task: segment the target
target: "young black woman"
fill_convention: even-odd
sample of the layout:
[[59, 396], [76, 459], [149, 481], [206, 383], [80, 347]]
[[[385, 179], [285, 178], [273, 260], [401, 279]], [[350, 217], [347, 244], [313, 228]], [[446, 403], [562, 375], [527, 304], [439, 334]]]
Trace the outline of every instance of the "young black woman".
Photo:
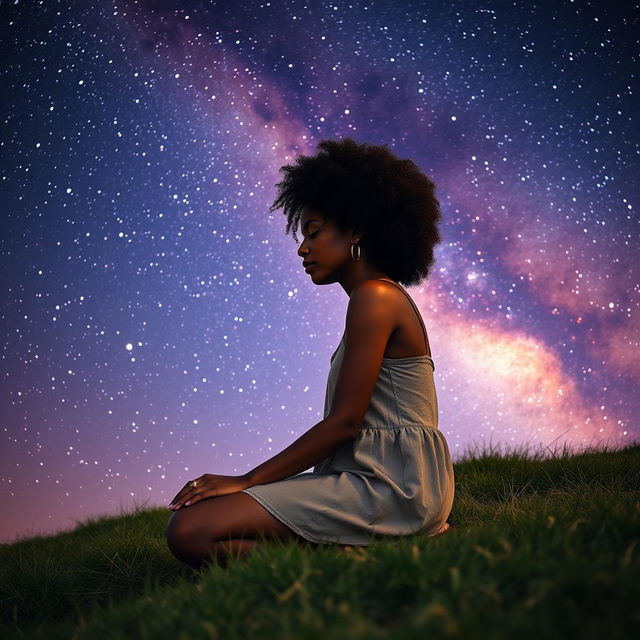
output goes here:
[[340, 141], [322, 140], [315, 156], [297, 156], [295, 164], [280, 168], [285, 175], [270, 211], [282, 208], [287, 218], [286, 234], [300, 227], [304, 239], [297, 250], [313, 285], [339, 284], [349, 297], [343, 337], [332, 358], [327, 384], [323, 419], [277, 455], [241, 476], [205, 474], [185, 484], [169, 506], [174, 512], [166, 528], [168, 547], [178, 559], [196, 568], [214, 557], [224, 565], [228, 553], [241, 554], [267, 539], [292, 539], [305, 544], [369, 545], [375, 538], [405, 536], [420, 531], [429, 537], [446, 531], [454, 497], [454, 471], [446, 438], [438, 427], [438, 410], [433, 375], [435, 368], [423, 319], [411, 297], [398, 282], [413, 286], [427, 277], [434, 260], [434, 247], [440, 240], [438, 226], [441, 216], [434, 183], [410, 160], [401, 160], [384, 145], [359, 144], [350, 138]]

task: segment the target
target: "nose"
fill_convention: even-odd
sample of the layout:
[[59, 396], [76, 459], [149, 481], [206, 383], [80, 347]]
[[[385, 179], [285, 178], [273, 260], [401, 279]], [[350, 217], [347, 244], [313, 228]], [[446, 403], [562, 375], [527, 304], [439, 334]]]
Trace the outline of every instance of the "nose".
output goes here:
[[306, 252], [306, 248], [303, 241], [297, 251], [298, 255], [302, 257]]

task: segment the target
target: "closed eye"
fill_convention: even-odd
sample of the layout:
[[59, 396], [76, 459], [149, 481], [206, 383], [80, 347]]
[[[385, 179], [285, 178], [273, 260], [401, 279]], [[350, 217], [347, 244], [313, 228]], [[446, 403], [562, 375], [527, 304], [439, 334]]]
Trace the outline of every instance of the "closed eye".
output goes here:
[[318, 231], [315, 232], [310, 234], [309, 237], [309, 238], [313, 238], [320, 232]]

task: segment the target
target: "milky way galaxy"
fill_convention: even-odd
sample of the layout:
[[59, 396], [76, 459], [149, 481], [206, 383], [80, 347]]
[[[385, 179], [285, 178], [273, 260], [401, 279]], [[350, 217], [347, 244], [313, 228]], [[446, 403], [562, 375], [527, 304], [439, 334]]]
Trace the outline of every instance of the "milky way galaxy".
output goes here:
[[64, 529], [90, 516], [118, 513], [122, 507], [166, 505], [187, 480], [205, 473], [242, 474], [280, 451], [321, 419], [329, 360], [341, 337], [348, 298], [340, 286], [318, 287], [305, 272], [281, 211], [268, 215], [281, 165], [314, 151], [320, 139], [345, 137], [390, 147], [398, 156], [412, 158], [435, 182], [444, 217], [431, 278], [408, 290], [423, 314], [434, 358], [441, 427], [455, 461], [471, 447], [625, 446], [639, 440], [639, 269], [637, 72], [639, 7], [633, 2], [323, 2], [73, 2], [2, 2], [0, 155], [2, 296], [1, 497], [3, 540]]

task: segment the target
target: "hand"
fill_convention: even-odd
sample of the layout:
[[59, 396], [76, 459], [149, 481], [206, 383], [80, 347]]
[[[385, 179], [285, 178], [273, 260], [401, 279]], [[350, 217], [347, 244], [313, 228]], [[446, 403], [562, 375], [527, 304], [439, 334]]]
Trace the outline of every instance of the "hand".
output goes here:
[[211, 474], [205, 474], [195, 479], [198, 485], [194, 487], [187, 483], [174, 498], [169, 506], [170, 509], [176, 510], [184, 506], [192, 505], [205, 498], [220, 496], [237, 492], [252, 486], [249, 480], [246, 476], [231, 476]]

